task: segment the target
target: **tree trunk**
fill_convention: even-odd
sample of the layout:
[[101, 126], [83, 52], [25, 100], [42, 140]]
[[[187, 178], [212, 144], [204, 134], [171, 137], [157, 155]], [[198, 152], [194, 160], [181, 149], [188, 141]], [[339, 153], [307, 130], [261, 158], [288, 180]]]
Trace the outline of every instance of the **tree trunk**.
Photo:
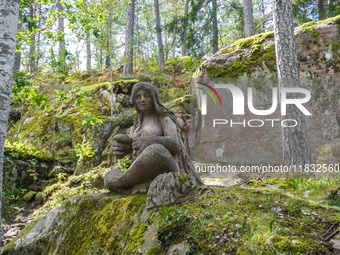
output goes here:
[[317, 0], [317, 1], [318, 12], [319, 20], [322, 20], [326, 18], [326, 14], [324, 8], [324, 0]]
[[105, 68], [110, 68], [110, 62], [111, 62], [109, 50], [110, 50], [109, 47], [109, 45], [107, 45], [107, 47], [105, 59]]
[[16, 43], [17, 22], [18, 22], [20, 0], [0, 0], [0, 39], [0, 112], [0, 193], [0, 241], [3, 234], [1, 223], [2, 197], [3, 169], [4, 148], [8, 119], [13, 79], [14, 59]]
[[[21, 61], [21, 50], [17, 52], [15, 52], [15, 58], [14, 69], [14, 73], [18, 72], [20, 71]], [[22, 28], [22, 17], [20, 14], [19, 18], [20, 22], [18, 22], [17, 27], [17, 31], [20, 31]], [[17, 44], [20, 44], [21, 40], [22, 39], [18, 39], [17, 42]]]
[[65, 39], [64, 26], [64, 19], [62, 16], [64, 9], [59, 0], [56, 1], [56, 6], [59, 13], [58, 22], [58, 29], [60, 34], [59, 41], [59, 58], [58, 63], [59, 61], [59, 67], [62, 71], [66, 71], [65, 55], [66, 55]]
[[176, 54], [176, 28], [173, 33], [173, 37], [171, 49], [171, 58], [175, 58]]
[[29, 57], [29, 71], [31, 74], [35, 72], [35, 37], [34, 35], [30, 44]]
[[186, 56], [186, 44], [187, 28], [188, 20], [189, 4], [189, 0], [185, 0], [184, 9], [184, 19], [182, 31], [182, 39], [181, 54], [182, 56]]
[[128, 4], [126, 19], [127, 20], [125, 36], [125, 52], [124, 54], [126, 63], [124, 65], [123, 72], [123, 76], [129, 76], [133, 74], [133, 39], [134, 25], [135, 5], [135, 0], [131, 0], [131, 3]]
[[254, 30], [253, 19], [253, 7], [252, 0], [243, 0], [244, 10], [244, 21], [245, 33], [245, 37], [249, 37], [254, 35], [255, 34]]
[[158, 0], [154, 0], [155, 19], [156, 25], [157, 40], [159, 53], [159, 64], [160, 66], [164, 66], [165, 65], [164, 60], [164, 53], [162, 39], [161, 21], [160, 20], [159, 5]]
[[105, 62], [106, 68], [111, 68], [111, 44], [112, 26], [112, 17], [113, 9], [111, 8], [109, 9], [108, 26], [108, 38], [106, 50], [106, 57]]
[[[292, 0], [274, 0], [274, 8], [273, 12], [274, 24], [275, 48], [276, 54], [277, 70], [279, 86], [281, 90], [285, 87], [300, 87], [299, 70], [299, 64], [297, 59], [296, 46], [294, 32], [292, 5]], [[295, 165], [298, 167], [310, 162], [304, 116], [302, 113], [295, 105], [287, 105], [287, 112], [284, 118], [287, 119], [294, 119], [298, 123], [296, 127], [283, 127], [282, 130], [283, 152], [283, 157], [285, 165]], [[293, 96], [289, 98], [294, 98]]]
[[[31, 39], [30, 45], [29, 48], [29, 71], [30, 73], [34, 73], [36, 70], [36, 49], [35, 51], [36, 38], [35, 34], [31, 32], [33, 31], [35, 26], [34, 22], [29, 22], [28, 26], [29, 30], [32, 34], [30, 39]], [[30, 19], [34, 20], [35, 16], [35, 7], [36, 6], [32, 5], [29, 7], [30, 11]]]
[[87, 59], [86, 70], [90, 70], [91, 68], [91, 36], [90, 32], [87, 32], [86, 35], [86, 49]]
[[212, 2], [212, 6], [213, 14], [212, 12], [213, 24], [213, 54], [215, 54], [218, 50], [218, 30], [217, 13], [217, 2], [218, 1], [214, 0]]
[[328, 13], [327, 11], [326, 17], [329, 18], [333, 17], [334, 13], [333, 15], [333, 6], [334, 0], [329, 0], [328, 7], [329, 5], [328, 9]]
[[266, 32], [265, 21], [266, 21], [265, 8], [264, 4], [264, 0], [261, 0], [260, 5], [260, 10], [262, 14], [262, 28], [263, 32]]
[[[41, 38], [41, 30], [38, 30], [37, 34], [36, 43], [35, 63], [35, 67], [34, 70], [37, 71], [39, 70], [39, 61], [41, 56], [40, 52]], [[38, 11], [38, 13], [39, 17], [43, 17], [42, 16], [42, 12], [41, 7], [42, 9], [41, 3], [37, 5]], [[42, 25], [42, 19], [40, 18], [39, 21], [39, 26], [41, 29]]]

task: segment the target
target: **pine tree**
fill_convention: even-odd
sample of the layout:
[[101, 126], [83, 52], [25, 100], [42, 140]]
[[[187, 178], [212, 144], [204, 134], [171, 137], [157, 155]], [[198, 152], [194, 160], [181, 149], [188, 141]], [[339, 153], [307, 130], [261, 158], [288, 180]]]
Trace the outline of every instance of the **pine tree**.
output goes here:
[[[276, 53], [277, 70], [279, 85], [280, 89], [287, 87], [300, 87], [299, 69], [299, 65], [297, 57], [294, 31], [292, 5], [292, 0], [274, 0], [274, 8], [273, 12], [274, 22], [275, 49]], [[282, 130], [283, 152], [284, 163], [287, 165], [294, 165], [298, 166], [303, 165], [309, 162], [309, 152], [307, 142], [307, 135], [306, 133], [304, 116], [300, 110], [294, 105], [287, 105], [287, 114], [285, 115], [285, 119], [295, 119], [299, 124], [295, 127], [283, 127]]]
[[131, 1], [128, 5], [126, 17], [127, 23], [126, 22], [125, 42], [125, 52], [124, 54], [126, 63], [124, 65], [123, 74], [124, 76], [128, 76], [133, 74], [133, 38], [134, 28], [135, 4], [135, 0], [131, 0]]
[[160, 17], [159, 9], [159, 5], [158, 0], [154, 0], [155, 19], [156, 25], [157, 40], [159, 53], [159, 64], [160, 66], [164, 66], [164, 54], [162, 38], [162, 33]]
[[245, 37], [249, 37], [255, 34], [254, 30], [253, 19], [253, 7], [252, 0], [243, 0], [243, 5], [244, 9], [243, 14], [244, 12], [244, 21], [245, 33]]

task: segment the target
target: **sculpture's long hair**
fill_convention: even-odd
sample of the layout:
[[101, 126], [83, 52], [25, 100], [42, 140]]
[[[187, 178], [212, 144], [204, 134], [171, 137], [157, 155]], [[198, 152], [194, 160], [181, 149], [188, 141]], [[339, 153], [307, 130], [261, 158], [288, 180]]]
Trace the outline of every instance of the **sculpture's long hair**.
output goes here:
[[134, 99], [135, 94], [138, 90], [142, 89], [148, 92], [151, 96], [154, 108], [157, 114], [157, 115], [164, 116], [169, 116], [176, 124], [176, 118], [173, 111], [165, 107], [162, 103], [157, 89], [152, 83], [148, 82], [138, 82], [133, 86], [131, 94], [131, 99], [137, 112], [137, 115], [135, 119], [134, 127], [134, 131], [138, 130], [141, 126], [143, 121], [144, 116], [143, 114], [138, 107], [136, 102]]

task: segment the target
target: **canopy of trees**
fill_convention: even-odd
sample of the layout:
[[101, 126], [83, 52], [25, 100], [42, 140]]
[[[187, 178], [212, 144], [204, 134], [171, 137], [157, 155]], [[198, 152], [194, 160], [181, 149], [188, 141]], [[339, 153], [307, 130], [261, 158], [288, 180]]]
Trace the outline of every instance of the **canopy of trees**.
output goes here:
[[[16, 63], [15, 68], [32, 73], [44, 70], [67, 72], [85, 69], [108, 67], [118, 68], [123, 65], [127, 65], [125, 74], [132, 74], [132, 65], [136, 67], [141, 66], [148, 67], [150, 63], [154, 61], [161, 66], [170, 58], [188, 55], [199, 58], [208, 57], [221, 48], [229, 45], [236, 40], [250, 35], [273, 30], [272, 11], [272, 2], [267, 0], [242, 1], [234, 0], [223, 1], [219, 0], [184, 0], [178, 1], [172, 0], [166, 1], [160, 0], [120, 1], [114, 0], [110, 1], [102, 0], [97, 1], [87, 0], [21, 0], [20, 19], [18, 26]], [[340, 11], [338, 0], [327, 1], [310, 1], [293, 0], [293, 19], [296, 26], [309, 21], [315, 21], [337, 15]]]

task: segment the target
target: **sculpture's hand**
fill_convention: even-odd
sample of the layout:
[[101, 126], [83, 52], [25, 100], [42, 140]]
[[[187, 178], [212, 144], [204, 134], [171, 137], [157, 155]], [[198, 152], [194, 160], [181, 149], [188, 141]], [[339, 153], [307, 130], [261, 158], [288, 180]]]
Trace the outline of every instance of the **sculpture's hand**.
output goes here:
[[132, 140], [129, 136], [120, 134], [113, 136], [114, 140], [112, 150], [113, 151], [113, 155], [118, 156], [123, 156], [129, 153], [131, 153], [132, 149]]
[[146, 131], [142, 131], [141, 135], [140, 136], [133, 139], [132, 146], [134, 153], [132, 153], [136, 156], [140, 155], [143, 150], [149, 146], [156, 143], [157, 136], [149, 133]]
[[136, 137], [138, 138], [134, 138], [132, 143], [132, 147], [133, 151], [138, 151], [140, 147], [140, 137]]

